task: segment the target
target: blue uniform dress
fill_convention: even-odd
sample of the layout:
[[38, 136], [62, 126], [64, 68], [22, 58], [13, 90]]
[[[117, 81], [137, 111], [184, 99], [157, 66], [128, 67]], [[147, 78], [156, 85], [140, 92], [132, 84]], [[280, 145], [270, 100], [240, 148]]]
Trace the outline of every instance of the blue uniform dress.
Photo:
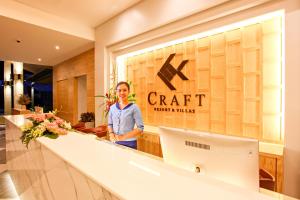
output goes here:
[[[108, 120], [108, 126], [112, 128], [114, 133], [118, 135], [126, 134], [126, 133], [131, 131], [133, 130], [135, 125], [136, 125], [138, 129], [142, 131], [144, 130], [144, 126], [140, 109], [138, 107], [136, 104], [130, 103], [125, 107], [121, 109], [120, 110], [119, 103], [114, 103], [110, 108]], [[116, 143], [136, 149], [137, 147], [137, 142], [135, 137], [133, 138], [129, 138], [123, 141], [117, 141]]]

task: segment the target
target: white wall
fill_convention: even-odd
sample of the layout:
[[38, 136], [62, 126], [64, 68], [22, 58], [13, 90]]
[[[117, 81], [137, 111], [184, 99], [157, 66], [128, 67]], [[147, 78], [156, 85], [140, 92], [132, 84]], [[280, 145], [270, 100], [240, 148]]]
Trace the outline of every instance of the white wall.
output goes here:
[[97, 28], [96, 33], [97, 41], [101, 40], [109, 45], [147, 31], [158, 27], [192, 14], [221, 3], [228, 1], [229, 0], [209, 0], [211, 1], [203, 0], [160, 0], [145, 0], [140, 3], [134, 7], [124, 12], [123, 13]]
[[80, 120], [80, 117], [81, 113], [87, 112], [87, 79], [86, 75], [78, 77], [77, 76], [78, 92], [78, 102], [78, 120]]
[[[300, 129], [299, 116], [300, 112], [299, 105], [300, 99], [299, 84], [299, 54], [300, 50], [299, 39], [299, 25], [300, 0], [275, 0], [271, 1], [265, 0], [240, 0], [227, 2], [222, 5], [212, 8], [208, 10], [199, 12], [203, 8], [208, 7], [207, 1], [193, 1], [167, 0], [163, 1], [157, 0], [145, 0], [104, 24], [96, 29], [95, 60], [95, 95], [103, 94], [108, 87], [109, 67], [110, 62], [109, 57], [119, 51], [123, 51], [123, 48], [132, 49], [131, 45], [135, 45], [140, 48], [160, 42], [164, 40], [169, 40], [186, 35], [207, 30], [266, 13], [280, 9], [286, 9], [286, 15], [286, 85], [285, 92], [286, 98], [285, 105], [286, 109], [285, 112], [286, 120], [285, 131], [286, 159], [284, 163], [284, 192], [295, 197], [300, 198], [299, 156], [300, 148]], [[101, 112], [99, 109], [100, 99], [95, 99], [96, 122], [100, 122]], [[289, 160], [293, 160], [295, 164], [288, 162]], [[214, 1], [211, 3], [220, 3], [220, 1]]]
[[285, 111], [286, 119], [285, 128], [285, 146], [284, 169], [284, 191], [286, 194], [300, 198], [300, 8], [300, 1], [298, 1], [298, 9], [295, 10], [286, 14], [286, 74], [285, 79], [286, 87], [285, 98], [286, 96]]

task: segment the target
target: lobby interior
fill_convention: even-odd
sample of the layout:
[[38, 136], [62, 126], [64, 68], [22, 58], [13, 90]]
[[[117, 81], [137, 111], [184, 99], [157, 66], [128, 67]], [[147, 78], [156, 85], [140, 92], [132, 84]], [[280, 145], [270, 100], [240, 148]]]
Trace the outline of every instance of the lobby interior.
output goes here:
[[[69, 0], [1, 0], [0, 7], [0, 134], [0, 200], [10, 199], [197, 199], [202, 191], [205, 199], [228, 199], [237, 199], [243, 195], [250, 199], [300, 199], [300, 88], [300, 57], [300, 0], [294, 0], [100, 0], [73, 1]], [[161, 127], [168, 127], [188, 132], [211, 133], [222, 139], [239, 138], [243, 141], [255, 139], [257, 146], [257, 163], [260, 192], [237, 188], [210, 177], [195, 177], [194, 172], [182, 170], [183, 161], [166, 162], [173, 145], [167, 146], [168, 138], [162, 138]], [[115, 85], [121, 81], [129, 81], [135, 104], [140, 108], [145, 127], [143, 133], [137, 137], [137, 150], [130, 150], [111, 143], [107, 136], [107, 106], [112, 100], [105, 95], [114, 95]], [[42, 136], [27, 149], [16, 136], [21, 117], [34, 113], [45, 113], [55, 110], [60, 118], [70, 123], [78, 136], [61, 136], [55, 141]], [[206, 144], [185, 139], [185, 146], [176, 147], [184, 149], [188, 146], [211, 150]], [[236, 171], [251, 168], [246, 161], [237, 166]], [[230, 147], [222, 146], [224, 155], [235, 148], [233, 143], [228, 143]], [[218, 157], [220, 168], [230, 166], [225, 159]], [[112, 163], [121, 169], [117, 173], [109, 170]], [[79, 157], [71, 155], [74, 145], [82, 146], [73, 150]], [[152, 176], [140, 174], [139, 170], [148, 171]], [[136, 167], [136, 172], [127, 166], [123, 163]], [[114, 156], [121, 156], [120, 161], [113, 160]], [[171, 185], [179, 189], [172, 192]], [[23, 95], [31, 100], [22, 99]]]

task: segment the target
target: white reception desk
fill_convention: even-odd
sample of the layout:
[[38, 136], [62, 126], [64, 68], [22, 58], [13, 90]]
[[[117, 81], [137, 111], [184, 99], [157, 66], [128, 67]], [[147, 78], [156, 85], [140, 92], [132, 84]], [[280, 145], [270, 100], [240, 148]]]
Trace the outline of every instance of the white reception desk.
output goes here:
[[28, 199], [32, 200], [37, 199], [81, 199], [85, 200], [90, 199], [117, 199], [140, 200], [177, 200], [207, 199], [211, 200], [218, 199], [231, 199], [242, 200], [253, 199], [261, 200], [278, 199], [292, 199], [278, 194], [276, 198], [258, 192], [246, 190], [211, 178], [185, 171], [181, 169], [165, 164], [162, 159], [134, 150], [128, 148], [113, 144], [105, 140], [97, 139], [92, 135], [85, 135], [75, 132], [71, 132], [67, 135], [54, 139], [43, 137], [34, 142], [26, 149], [19, 139], [21, 132], [18, 127], [25, 122], [23, 115], [5, 116], [7, 127], [6, 133], [7, 149], [7, 167], [18, 192], [22, 199]]

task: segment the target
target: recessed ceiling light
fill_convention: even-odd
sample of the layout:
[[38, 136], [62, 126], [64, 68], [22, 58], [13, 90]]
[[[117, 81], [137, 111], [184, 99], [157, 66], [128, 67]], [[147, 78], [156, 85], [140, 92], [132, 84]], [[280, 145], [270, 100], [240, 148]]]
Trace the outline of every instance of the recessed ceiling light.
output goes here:
[[40, 58], [36, 59], [40, 62], [43, 60]]
[[55, 48], [57, 50], [61, 49], [60, 48], [60, 46], [56, 45]]

